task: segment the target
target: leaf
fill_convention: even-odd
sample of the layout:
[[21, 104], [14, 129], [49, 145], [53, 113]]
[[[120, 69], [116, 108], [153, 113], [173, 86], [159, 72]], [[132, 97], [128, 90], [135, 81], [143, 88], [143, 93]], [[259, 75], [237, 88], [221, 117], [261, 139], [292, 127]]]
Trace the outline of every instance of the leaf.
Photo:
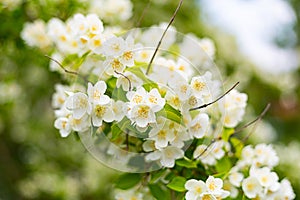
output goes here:
[[168, 200], [172, 199], [170, 197], [170, 192], [167, 188], [163, 188], [163, 186], [158, 184], [149, 184], [148, 186], [152, 195], [158, 200]]
[[216, 170], [219, 172], [217, 173], [227, 172], [225, 173], [229, 172], [232, 166], [232, 164], [229, 157], [225, 156], [223, 158], [218, 161], [216, 165]]
[[125, 190], [133, 187], [139, 183], [142, 177], [141, 174], [131, 173], [127, 173], [122, 175], [117, 179], [115, 187], [121, 189]]
[[156, 172], [151, 174], [151, 178], [149, 182], [151, 184], [155, 183], [161, 178], [165, 175], [166, 169], [161, 169], [163, 170], [160, 170]]
[[114, 100], [118, 101], [116, 100], [119, 100], [126, 102], [127, 101], [126, 92], [120, 87], [121, 88], [117, 88], [115, 87], [112, 91], [112, 96], [111, 96]]
[[163, 109], [156, 113], [158, 117], [159, 116], [162, 116], [167, 118], [179, 124], [180, 124], [184, 125], [183, 124], [182, 116], [179, 110], [177, 110], [170, 105], [166, 103]]
[[186, 179], [184, 177], [178, 176], [174, 178], [173, 178], [171, 182], [167, 185], [167, 187], [173, 190], [178, 192], [182, 192], [186, 191], [185, 186], [184, 186], [186, 182]]
[[126, 69], [128, 71], [134, 74], [139, 78], [145, 83], [155, 83], [157, 85], [156, 83], [149, 79], [147, 77], [141, 69], [141, 66], [133, 66], [135, 67], [130, 67]]
[[190, 161], [183, 159], [179, 160], [176, 160], [176, 165], [183, 167], [190, 168], [197, 168], [197, 163], [193, 161]]
[[226, 142], [228, 142], [229, 139], [232, 134], [234, 134], [234, 129], [232, 128], [224, 128], [222, 134], [222, 139]]
[[111, 126], [112, 137], [111, 140], [113, 141], [117, 139], [122, 132], [123, 132], [116, 123], [112, 123], [114, 124]]
[[241, 155], [242, 150], [244, 146], [243, 142], [237, 138], [233, 137], [231, 137], [229, 141], [232, 147], [233, 151], [235, 154], [238, 159]]

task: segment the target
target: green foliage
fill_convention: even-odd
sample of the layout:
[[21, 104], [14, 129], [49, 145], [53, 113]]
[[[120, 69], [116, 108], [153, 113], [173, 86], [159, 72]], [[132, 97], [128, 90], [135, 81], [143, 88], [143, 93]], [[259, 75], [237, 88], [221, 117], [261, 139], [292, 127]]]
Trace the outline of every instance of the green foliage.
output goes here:
[[121, 189], [125, 190], [128, 189], [129, 189], [135, 186], [140, 182], [142, 177], [141, 174], [131, 173], [127, 173], [122, 175], [116, 180], [115, 185], [115, 187]]
[[163, 185], [159, 184], [149, 184], [148, 186], [152, 195], [158, 200], [169, 200], [171, 199], [170, 195], [170, 191]]
[[182, 116], [180, 112], [167, 103], [166, 103], [163, 109], [156, 113], [157, 116], [162, 116], [167, 118], [179, 124], [183, 124], [182, 121]]
[[173, 178], [169, 184], [167, 184], [167, 187], [173, 190], [178, 192], [182, 192], [186, 191], [185, 187], [184, 186], [186, 182], [186, 178], [180, 176], [176, 176], [178, 177]]

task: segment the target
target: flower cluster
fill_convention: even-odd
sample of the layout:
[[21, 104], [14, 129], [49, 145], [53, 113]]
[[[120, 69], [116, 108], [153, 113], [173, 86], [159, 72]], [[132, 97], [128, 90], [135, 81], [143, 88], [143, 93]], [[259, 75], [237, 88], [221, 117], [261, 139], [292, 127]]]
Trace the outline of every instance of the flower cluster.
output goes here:
[[292, 189], [290, 182], [286, 179], [283, 179], [280, 183], [277, 173], [271, 170], [278, 164], [279, 158], [274, 150], [271, 145], [261, 144], [257, 144], [254, 149], [252, 146], [247, 146], [243, 148], [242, 153], [242, 157], [237, 163], [231, 170], [228, 179], [227, 187], [231, 189], [231, 197], [234, 198], [236, 197], [238, 193], [236, 188], [241, 187], [244, 193], [248, 198], [253, 199], [259, 198], [260, 199], [294, 199], [295, 195]]
[[[114, 166], [122, 164], [139, 172], [147, 172], [163, 167], [162, 173], [146, 174], [145, 181], [167, 183], [168, 188], [182, 193], [187, 200], [209, 199], [240, 198], [242, 194], [251, 199], [257, 198], [266, 199], [291, 199], [295, 197], [289, 181], [285, 179], [280, 182], [277, 174], [272, 170], [279, 160], [271, 145], [262, 144], [252, 147], [236, 148], [244, 142], [236, 137], [234, 128], [242, 121], [247, 103], [247, 95], [232, 88], [226, 95], [222, 96], [222, 86], [210, 62], [214, 58], [215, 48], [212, 41], [206, 38], [200, 39], [191, 34], [186, 37], [180, 38], [172, 26], [167, 30], [165, 40], [160, 39], [167, 25], [165, 23], [142, 30], [138, 29], [122, 34], [120, 30], [104, 26], [102, 22], [96, 14], [76, 14], [65, 22], [55, 18], [50, 20], [47, 25], [42, 22], [26, 25], [22, 35], [29, 45], [43, 47], [51, 45], [56, 49], [51, 57], [50, 68], [66, 75], [76, 76], [76, 82], [69, 85], [57, 85], [52, 101], [56, 118], [54, 125], [59, 131], [62, 137], [67, 137], [72, 131], [96, 141], [93, 145], [105, 152], [102, 156], [116, 159]], [[119, 191], [115, 199], [142, 199], [146, 192], [129, 191]], [[130, 183], [133, 188], [141, 180], [141, 176], [134, 174]], [[99, 145], [103, 136], [110, 141], [109, 145]], [[149, 187], [150, 191], [153, 196], [158, 189]], [[156, 49], [157, 43], [161, 43], [161, 49]], [[88, 130], [93, 134], [85, 134]], [[135, 152], [129, 155], [130, 150]], [[175, 168], [176, 173], [171, 170]], [[43, 39], [38, 38], [43, 35]]]
[[218, 178], [214, 178], [213, 176], [209, 176], [206, 181], [205, 183], [201, 180], [197, 180], [193, 179], [189, 180], [185, 183], [185, 187], [188, 191], [185, 196], [186, 200], [194, 200], [199, 199], [203, 200], [208, 199], [223, 199], [229, 196], [230, 193], [227, 191], [222, 189], [223, 187], [223, 183], [222, 179]]

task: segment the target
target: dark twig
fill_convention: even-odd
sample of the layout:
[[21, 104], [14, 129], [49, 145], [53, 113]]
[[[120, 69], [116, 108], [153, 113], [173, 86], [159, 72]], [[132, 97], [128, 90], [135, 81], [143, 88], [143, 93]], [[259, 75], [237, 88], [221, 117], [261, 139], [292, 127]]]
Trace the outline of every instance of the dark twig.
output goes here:
[[227, 91], [222, 95], [215, 100], [209, 103], [205, 104], [202, 105], [198, 107], [192, 108], [188, 111], [191, 111], [201, 109], [206, 107], [215, 103], [221, 99], [234, 89], [239, 83], [238, 81], [237, 83], [236, 83]]
[[115, 73], [122, 76], [128, 80], [129, 84], [129, 91], [131, 91], [132, 87], [130, 79], [125, 75], [122, 73], [115, 71], [114, 70]]
[[138, 21], [137, 22], [135, 27], [139, 27], [141, 25], [142, 19], [143, 21], [145, 14], [146, 16], [146, 13], [148, 10], [150, 6], [151, 2], [151, 0], [148, 0], [148, 2], [145, 8], [144, 8], [142, 13]]
[[169, 22], [160, 39], [154, 52], [153, 56], [152, 56], [147, 68], [146, 73], [147, 76], [149, 72], [154, 59], [157, 53], [159, 48], [161, 45], [163, 39], [167, 32], [169, 28], [173, 22], [183, 2], [183, 0], [180, 0], [180, 1], [174, 13]]
[[129, 132], [130, 131], [126, 130], [126, 151], [129, 151]]
[[[269, 102], [266, 107], [264, 109], [262, 113], [255, 119], [242, 127], [233, 133], [235, 134], [240, 132], [246, 128], [259, 121], [265, 116], [271, 105]], [[254, 132], [250, 132], [242, 141], [244, 142], [248, 140], [248, 139], [251, 135]]]
[[256, 118], [252, 121], [248, 123], [240, 128], [234, 131], [234, 134], [238, 133], [250, 126], [256, 122], [260, 120], [264, 117], [266, 113], [269, 109], [271, 105], [269, 102], [266, 107], [264, 109], [262, 113]]
[[63, 66], [62, 65], [60, 62], [53, 58], [47, 55], [44, 56], [58, 64], [64, 71], [66, 73], [72, 74], [78, 76], [79, 76], [78, 72], [72, 71], [71, 71], [67, 69]]

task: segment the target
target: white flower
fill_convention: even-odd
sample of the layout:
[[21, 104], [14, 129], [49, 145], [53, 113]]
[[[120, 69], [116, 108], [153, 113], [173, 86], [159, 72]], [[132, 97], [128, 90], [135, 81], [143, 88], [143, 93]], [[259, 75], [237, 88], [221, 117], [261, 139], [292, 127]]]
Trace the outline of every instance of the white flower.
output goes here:
[[89, 12], [94, 13], [95, 13], [100, 16], [100, 18], [107, 22], [120, 21], [125, 21], [129, 19], [132, 15], [132, 8], [133, 6], [130, 0], [90, 0], [90, 5]]
[[86, 113], [89, 114], [91, 113], [91, 108], [92, 110], [91, 104], [87, 95], [81, 92], [77, 92], [67, 98], [66, 102], [66, 106], [69, 110], [73, 111], [73, 118], [75, 119], [79, 119], [83, 117]]
[[205, 183], [201, 180], [198, 181], [194, 179], [189, 180], [185, 183], [185, 187], [188, 191], [185, 196], [186, 200], [193, 200], [204, 199], [202, 200], [210, 199], [214, 200], [218, 199], [222, 199], [227, 197], [231, 194], [227, 191], [222, 189], [223, 185], [223, 181], [219, 178], [214, 178], [213, 176], [209, 176]]
[[161, 151], [161, 158], [160, 163], [161, 161], [162, 166], [170, 168], [173, 168], [175, 164], [175, 160], [178, 159], [182, 158], [184, 155], [184, 151], [179, 148], [173, 146], [169, 146], [165, 148], [159, 151]]
[[139, 45], [134, 45], [134, 39], [130, 36], [128, 36], [125, 41], [125, 48], [123, 54], [122, 54], [120, 59], [123, 64], [129, 67], [135, 66], [134, 65], [134, 61], [137, 53], [136, 52], [137, 49], [142, 47]]
[[104, 63], [104, 66], [106, 66], [105, 72], [110, 75], [115, 75], [113, 76], [118, 77], [121, 76], [116, 73], [123, 73], [124, 69], [125, 71], [126, 66], [121, 62], [119, 58], [111, 57], [107, 57], [107, 58]]
[[115, 200], [143, 200], [143, 194], [138, 192], [137, 191], [133, 189], [128, 189], [130, 190], [118, 190], [116, 191]]
[[136, 125], [142, 128], [143, 128], [147, 127], [149, 123], [155, 123], [156, 121], [156, 117], [154, 112], [149, 105], [145, 104], [137, 104], [139, 105], [134, 105], [130, 111], [129, 116], [129, 117], [132, 121], [136, 123]]
[[70, 28], [74, 35], [82, 35], [86, 33], [89, 27], [88, 26], [88, 21], [87, 21], [85, 16], [79, 13], [78, 13], [74, 15], [72, 15], [74, 16], [67, 21], [67, 26], [70, 27]]
[[151, 107], [151, 109], [155, 112], [159, 111], [160, 110], [164, 107], [165, 103], [165, 99], [161, 97], [160, 93], [159, 93], [158, 89], [154, 88], [155, 89], [151, 89], [147, 96], [147, 102]]
[[272, 145], [268, 145], [261, 143], [263, 144], [259, 144], [255, 147], [254, 151], [256, 158], [254, 161], [254, 163], [258, 166], [267, 166], [270, 168], [272, 168], [278, 164], [279, 160], [278, 156], [277, 156], [276, 152], [273, 148]]
[[185, 196], [186, 200], [196, 200], [201, 197], [203, 193], [207, 191], [207, 187], [205, 183], [201, 180], [190, 179], [192, 180], [188, 180], [185, 184], [185, 187], [188, 191]]
[[114, 118], [115, 116], [114, 120], [118, 122], [122, 120], [125, 115], [125, 108], [126, 110], [125, 106], [126, 106], [124, 102], [117, 100], [119, 101], [116, 101], [112, 100], [112, 110], [114, 114]]
[[225, 152], [223, 149], [225, 143], [221, 140], [213, 143], [208, 146], [207, 146], [203, 144], [198, 146], [195, 150], [193, 154], [193, 157], [196, 159], [201, 160], [201, 162], [208, 165], [213, 165], [217, 163], [215, 162], [225, 156]]
[[264, 190], [267, 191], [269, 190], [273, 192], [279, 189], [280, 185], [278, 182], [279, 179], [277, 174], [275, 172], [271, 172], [269, 168], [268, 167], [260, 168], [252, 167], [250, 170], [250, 176], [256, 177], [258, 180], [261, 186], [262, 186], [266, 189]]
[[109, 122], [115, 121], [114, 120], [114, 115], [113, 111], [111, 107], [111, 103], [106, 104], [94, 103], [92, 113], [92, 121], [93, 125], [97, 127], [102, 126], [102, 121]]
[[42, 49], [49, 47], [52, 44], [51, 41], [46, 32], [46, 26], [44, 21], [40, 20], [37, 20], [32, 23], [25, 23], [24, 29], [22, 30], [21, 35], [22, 39], [30, 46], [34, 46], [38, 47]]
[[190, 122], [189, 127], [189, 133], [196, 138], [199, 138], [197, 139], [204, 137], [205, 134], [208, 128], [209, 123], [209, 119], [208, 115], [204, 113], [200, 113]]
[[290, 200], [295, 199], [296, 196], [294, 192], [293, 193], [293, 189], [290, 182], [288, 181], [290, 180], [284, 179], [283, 179], [280, 184], [280, 186], [279, 190], [272, 194], [271, 196], [272, 198], [278, 200], [276, 199], [280, 200], [282, 199], [286, 200]]
[[90, 117], [86, 114], [84, 114], [81, 118], [77, 119], [73, 117], [70, 118], [70, 120], [71, 126], [74, 131], [82, 132], [87, 131], [91, 124], [90, 121]]
[[65, 86], [60, 84], [56, 84], [55, 87], [55, 92], [52, 97], [52, 107], [54, 108], [58, 108], [58, 109], [62, 108], [64, 104], [66, 99], [67, 99], [67, 94], [64, 92], [70, 88], [67, 86]]
[[205, 100], [206, 103], [213, 100], [212, 99], [212, 98], [216, 98], [220, 91], [219, 92], [220, 85], [219, 81], [213, 80], [212, 81], [212, 76], [211, 72], [207, 71], [204, 75], [200, 76], [193, 77], [191, 81], [191, 87], [195, 96], [204, 100]]
[[181, 107], [182, 102], [179, 98], [178, 95], [172, 92], [170, 92], [169, 89], [166, 93], [165, 98], [168, 103], [172, 106], [177, 109], [180, 109]]
[[201, 160], [202, 163], [210, 165], [214, 165], [216, 162], [216, 161], [215, 157], [211, 153], [208, 146], [207, 146], [203, 144], [201, 145], [199, 145], [195, 150], [193, 154], [193, 157], [196, 159]]
[[234, 186], [239, 187], [241, 185], [241, 181], [242, 181], [244, 177], [242, 173], [236, 172], [230, 172], [230, 174], [228, 178], [229, 178], [229, 182]]
[[[166, 23], [162, 23], [158, 26], [153, 26], [146, 30], [142, 35], [140, 40], [144, 45], [146, 47], [156, 47], [160, 39], [168, 24]], [[175, 28], [171, 26], [168, 30], [161, 44], [161, 48], [166, 50], [175, 42], [176, 38], [176, 30]]]
[[82, 43], [86, 43], [88, 44], [88, 48], [94, 52], [96, 54], [102, 54], [104, 50], [104, 49], [103, 45], [105, 41], [105, 37], [103, 35], [99, 34], [93, 37], [94, 38], [89, 39], [84, 36], [80, 38], [80, 40]]
[[92, 34], [96, 35], [102, 33], [104, 29], [103, 27], [103, 23], [102, 22], [96, 14], [88, 14], [86, 17], [87, 24], [89, 32]]
[[191, 97], [192, 93], [192, 90], [189, 84], [185, 82], [178, 82], [171, 85], [171, 86], [174, 90], [182, 102], [183, 101], [187, 100]]
[[209, 176], [207, 180], [206, 179], [207, 193], [213, 195], [215, 197], [225, 198], [231, 194], [227, 191], [222, 189], [223, 185], [223, 183], [222, 179], [218, 178], [214, 178], [213, 176]]
[[61, 137], [67, 137], [70, 133], [72, 130], [71, 124], [70, 123], [70, 119], [65, 117], [60, 117], [56, 119], [54, 123], [54, 127], [58, 129], [59, 129], [59, 131], [61, 135]]
[[[172, 146], [168, 146], [165, 148], [159, 149], [153, 152], [149, 153], [146, 157], [146, 159], [147, 161], [160, 160], [160, 162], [163, 167], [172, 168], [173, 168], [175, 164], [175, 160], [178, 159], [182, 158], [184, 155], [184, 151], [179, 148]], [[148, 150], [152, 149], [150, 145], [147, 150]], [[145, 147], [148, 147], [143, 145], [145, 149]], [[152, 143], [147, 143], [150, 144]]]
[[114, 36], [106, 40], [106, 42], [102, 45], [104, 45], [103, 49], [104, 47], [103, 53], [107, 56], [111, 56], [116, 57], [120, 56], [124, 53], [126, 46], [126, 44], [123, 38]]
[[136, 91], [131, 91], [127, 92], [126, 96], [128, 100], [129, 100], [131, 105], [144, 104], [146, 104], [147, 100], [147, 92], [143, 87], [139, 87]]
[[[133, 87], [131, 89], [141, 86], [143, 83], [141, 79], [139, 78], [134, 74], [128, 71], [126, 71], [122, 74], [125, 76], [119, 75], [117, 80], [116, 85], [119, 88], [121, 85], [124, 91], [129, 91], [129, 86]], [[128, 80], [128, 78], [130, 81], [130, 84]], [[127, 78], [125, 78], [126, 76]]]
[[262, 191], [262, 187], [259, 182], [257, 178], [251, 176], [243, 180], [242, 185], [242, 187], [243, 191], [248, 198], [254, 198], [259, 195]]
[[107, 86], [105, 82], [103, 81], [98, 81], [94, 86], [90, 83], [88, 83], [88, 87], [87, 91], [90, 103], [91, 102], [101, 104], [108, 104], [110, 101], [110, 97], [104, 94], [107, 88]]
[[149, 139], [155, 141], [155, 147], [158, 149], [167, 147], [169, 142], [171, 142], [175, 139], [175, 135], [173, 131], [173, 130], [168, 129], [167, 127], [162, 127], [160, 126], [156, 128], [152, 128], [152, 129], [149, 133]]
[[[232, 128], [234, 127], [241, 121], [244, 114], [247, 100], [247, 95], [243, 93], [239, 93], [237, 90], [233, 90], [227, 94], [224, 98], [225, 101], [224, 106], [224, 116], [225, 114], [224, 126]], [[219, 105], [223, 106], [222, 103]]]

